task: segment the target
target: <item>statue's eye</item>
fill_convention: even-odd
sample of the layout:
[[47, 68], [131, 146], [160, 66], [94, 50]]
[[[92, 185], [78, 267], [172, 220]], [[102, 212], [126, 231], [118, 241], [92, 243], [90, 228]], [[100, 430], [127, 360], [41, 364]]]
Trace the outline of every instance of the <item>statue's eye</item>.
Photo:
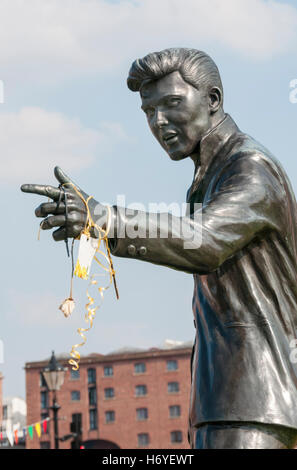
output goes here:
[[167, 102], [167, 103], [170, 107], [174, 107], [178, 106], [181, 101], [179, 98], [175, 98], [174, 97], [170, 98]]

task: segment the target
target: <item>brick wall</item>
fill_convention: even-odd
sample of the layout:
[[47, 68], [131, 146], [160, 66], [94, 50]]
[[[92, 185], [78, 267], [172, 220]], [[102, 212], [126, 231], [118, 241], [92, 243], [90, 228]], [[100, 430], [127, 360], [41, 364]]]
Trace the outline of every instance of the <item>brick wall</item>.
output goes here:
[[[129, 353], [113, 355], [93, 355], [82, 358], [80, 365], [80, 379], [72, 379], [69, 366], [62, 389], [57, 393], [57, 400], [61, 408], [59, 412], [59, 433], [60, 437], [70, 432], [70, 425], [72, 414], [77, 413], [82, 413], [83, 441], [100, 439], [110, 441], [121, 448], [153, 448], [157, 449], [188, 448], [187, 435], [190, 386], [190, 364], [191, 348], [168, 350], [153, 350], [140, 353]], [[41, 420], [41, 414], [48, 410], [41, 408], [41, 392], [46, 392], [46, 387], [42, 387], [40, 381], [40, 372], [47, 362], [27, 363], [25, 367], [26, 375], [27, 425]], [[90, 409], [95, 407], [90, 405], [88, 389], [95, 384], [88, 384], [88, 368], [96, 369], [96, 393], [98, 424], [97, 429], [90, 430]], [[43, 434], [39, 440], [34, 431], [34, 437], [32, 441], [27, 436], [27, 448], [40, 448], [42, 442], [49, 441], [52, 449], [54, 445], [53, 424], [51, 420], [49, 435]], [[148, 418], [139, 422], [136, 412], [137, 408], [147, 408]], [[168, 407], [172, 405], [179, 405], [181, 412], [180, 416], [170, 417]], [[171, 431], [182, 431], [182, 442], [171, 443]], [[135, 396], [135, 389], [136, 385], [146, 385], [147, 392], [146, 396]], [[175, 393], [168, 393], [168, 382], [179, 382], [179, 391]], [[167, 371], [167, 360], [177, 360], [178, 370]], [[139, 445], [138, 434], [149, 434], [149, 444]], [[145, 373], [136, 373], [134, 367], [135, 363], [144, 363], [146, 368]], [[104, 366], [113, 366], [113, 377], [104, 377]], [[105, 398], [105, 388], [113, 388], [115, 393], [114, 398]], [[113, 410], [115, 418], [113, 422], [107, 423], [105, 413]], [[80, 401], [71, 401], [72, 391], [80, 392]], [[70, 441], [60, 442], [60, 448], [70, 448]], [[68, 361], [59, 361], [66, 366]], [[53, 398], [50, 394], [50, 405]]]

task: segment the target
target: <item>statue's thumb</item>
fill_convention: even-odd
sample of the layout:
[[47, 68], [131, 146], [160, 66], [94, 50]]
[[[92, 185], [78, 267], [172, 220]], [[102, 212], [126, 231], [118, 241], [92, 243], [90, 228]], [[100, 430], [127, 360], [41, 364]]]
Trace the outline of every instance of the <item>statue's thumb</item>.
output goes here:
[[56, 166], [54, 169], [54, 173], [57, 180], [62, 184], [69, 183], [73, 183], [71, 179], [66, 175], [60, 167]]
[[54, 173], [56, 178], [59, 182], [59, 183], [63, 185], [69, 183], [72, 185], [73, 185], [85, 196], [86, 194], [71, 178], [66, 175], [60, 167], [56, 166], [54, 169]]

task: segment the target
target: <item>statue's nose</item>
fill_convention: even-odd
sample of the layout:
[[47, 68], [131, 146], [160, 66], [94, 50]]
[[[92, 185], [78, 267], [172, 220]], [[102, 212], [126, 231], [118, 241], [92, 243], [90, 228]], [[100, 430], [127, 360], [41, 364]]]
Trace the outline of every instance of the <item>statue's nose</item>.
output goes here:
[[164, 113], [165, 112], [159, 111], [161, 110], [156, 110], [155, 115], [155, 126], [158, 128], [160, 128], [168, 124], [168, 121]]

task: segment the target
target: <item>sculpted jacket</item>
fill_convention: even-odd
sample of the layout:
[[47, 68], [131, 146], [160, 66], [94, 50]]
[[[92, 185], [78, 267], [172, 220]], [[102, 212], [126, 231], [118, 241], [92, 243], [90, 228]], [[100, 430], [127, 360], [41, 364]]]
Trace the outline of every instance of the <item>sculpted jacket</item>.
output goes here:
[[[124, 208], [116, 207], [119, 237], [111, 240], [113, 255], [138, 259], [194, 274], [193, 310], [196, 328], [196, 337], [192, 359], [192, 385], [190, 405], [190, 425], [192, 429], [206, 422], [239, 421], [277, 424], [297, 428], [297, 365], [293, 353], [296, 346], [297, 328], [297, 238], [296, 201], [288, 179], [280, 164], [262, 145], [240, 131], [230, 116], [226, 115], [223, 121], [200, 141], [200, 167], [186, 198], [192, 209], [182, 220], [184, 229], [180, 235], [181, 218], [169, 215], [169, 236], [149, 239], [149, 230], [165, 231], [164, 222], [150, 213], [134, 211], [132, 216], [126, 214]], [[202, 242], [198, 248], [185, 249], [184, 243], [187, 235], [202, 230]], [[142, 237], [132, 238], [126, 234], [136, 226]], [[195, 209], [195, 202], [203, 205]]]

